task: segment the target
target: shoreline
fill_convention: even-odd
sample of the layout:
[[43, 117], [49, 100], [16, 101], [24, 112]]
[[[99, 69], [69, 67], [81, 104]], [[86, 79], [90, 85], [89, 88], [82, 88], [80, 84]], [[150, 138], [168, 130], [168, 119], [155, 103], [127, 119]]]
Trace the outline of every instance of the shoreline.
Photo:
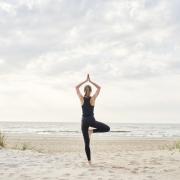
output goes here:
[[[96, 140], [129, 140], [171, 140], [176, 141], [180, 140], [180, 137], [167, 137], [169, 136], [163, 137], [153, 137], [131, 136], [111, 136], [103, 135], [103, 133], [97, 135], [97, 132], [95, 135], [95, 133], [91, 136]], [[83, 135], [81, 134], [72, 135], [64, 134], [46, 134], [28, 133], [11, 133], [3, 132], [3, 133], [6, 137], [13, 138], [13, 137], [15, 138], [17, 137], [26, 139], [27, 138], [39, 138], [43, 137], [52, 138], [65, 138], [70, 139], [75, 138], [79, 139], [83, 138]]]

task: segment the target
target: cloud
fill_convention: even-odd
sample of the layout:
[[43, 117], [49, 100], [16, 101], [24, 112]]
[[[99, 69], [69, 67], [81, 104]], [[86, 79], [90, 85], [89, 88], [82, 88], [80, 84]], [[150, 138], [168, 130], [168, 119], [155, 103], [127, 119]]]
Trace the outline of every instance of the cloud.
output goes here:
[[[48, 93], [54, 93], [54, 99], [57, 91], [61, 90], [65, 97], [68, 90], [76, 84], [76, 82], [83, 79], [87, 72], [100, 83], [107, 87], [112, 83], [114, 88], [112, 91], [118, 92], [120, 90], [119, 81], [134, 83], [138, 86], [138, 82], [144, 82], [163, 78], [168, 76], [177, 80], [180, 73], [180, 64], [179, 60], [180, 54], [180, 42], [178, 37], [180, 36], [179, 9], [179, 0], [174, 0], [170, 1], [166, 0], [160, 0], [156, 1], [150, 0], [135, 0], [131, 1], [115, 0], [110, 1], [106, 0], [94, 1], [82, 0], [78, 1], [74, 0], [13, 0], [0, 2], [0, 77], [2, 89], [3, 99], [11, 101], [8, 97], [12, 97], [18, 91], [20, 96], [26, 93], [26, 98], [35, 96], [35, 90], [39, 89], [39, 95], [42, 99], [45, 98], [45, 94], [40, 94], [43, 89], [47, 89]], [[169, 93], [173, 93], [173, 89], [169, 89]], [[114, 110], [119, 107], [117, 102]], [[136, 98], [136, 106], [139, 103]], [[148, 104], [146, 108], [151, 108]], [[18, 86], [17, 90], [14, 86]], [[27, 89], [31, 89], [32, 93]]]
[[[38, 65], [41, 58], [41, 63], [47, 64], [47, 57], [42, 61], [42, 57], [48, 56], [49, 60], [51, 54], [52, 58], [65, 59], [67, 67], [74, 66], [74, 72], [78, 70], [76, 64], [82, 64], [81, 68], [85, 67], [85, 64], [91, 64], [93, 67], [96, 61], [99, 70], [103, 72], [103, 66], [106, 70], [108, 64], [116, 64], [116, 69], [122, 71], [121, 66], [126, 58], [131, 64], [138, 64], [140, 60], [142, 63], [140, 67], [137, 65], [129, 68], [142, 74], [145, 70], [154, 72], [151, 65], [153, 61], [155, 65], [158, 58], [158, 64], [167, 64], [163, 57], [164, 53], [172, 59], [178, 56], [171, 54], [178, 45], [179, 47], [179, 42], [175, 36], [174, 31], [177, 31], [177, 22], [173, 24], [168, 25], [174, 17], [174, 12], [169, 8], [174, 3], [166, 1], [144, 1], [144, 3], [137, 1], [131, 1], [127, 2], [121, 1], [99, 1], [95, 3], [95, 1], [90, 2], [83, 0], [78, 2], [70, 1], [36, 1], [16, 1], [16, 3], [1, 3], [1, 9], [8, 14], [1, 14], [5, 18], [1, 26], [1, 35], [0, 39], [4, 42], [1, 46], [1, 55], [7, 62], [11, 66], [21, 69], [31, 66], [36, 60]], [[55, 60], [51, 60], [51, 66], [57, 67], [59, 63]], [[58, 71], [54, 70], [55, 76]], [[109, 67], [111, 72], [112, 65]], [[151, 58], [148, 62], [145, 60]], [[13, 8], [14, 13], [11, 14]], [[47, 68], [43, 70], [47, 72]], [[52, 76], [52, 68], [50, 73]], [[108, 73], [106, 75], [113, 75]], [[125, 72], [124, 76], [127, 76]]]

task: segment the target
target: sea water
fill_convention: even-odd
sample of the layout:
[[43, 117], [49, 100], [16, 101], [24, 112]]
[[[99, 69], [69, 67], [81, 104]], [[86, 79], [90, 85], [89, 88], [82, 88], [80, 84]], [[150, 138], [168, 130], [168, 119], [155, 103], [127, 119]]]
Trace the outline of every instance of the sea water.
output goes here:
[[[110, 132], [106, 133], [96, 133], [97, 136], [101, 136], [122, 137], [144, 137], [144, 138], [148, 137], [153, 138], [176, 137], [180, 137], [180, 124], [142, 124], [144, 123], [139, 124], [133, 123], [110, 123], [104, 122], [109, 125], [111, 129]], [[81, 123], [69, 122], [6, 122], [0, 121], [0, 131], [6, 133], [21, 134], [26, 133], [41, 134], [52, 135], [73, 136], [80, 136], [82, 135], [81, 128]]]

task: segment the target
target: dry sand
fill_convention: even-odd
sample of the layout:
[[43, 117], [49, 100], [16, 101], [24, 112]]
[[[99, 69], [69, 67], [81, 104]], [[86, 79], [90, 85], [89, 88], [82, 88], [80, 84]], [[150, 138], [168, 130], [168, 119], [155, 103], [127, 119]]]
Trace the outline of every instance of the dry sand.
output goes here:
[[6, 134], [6, 142], [7, 144], [5, 148], [0, 149], [0, 180], [70, 180], [81, 179], [90, 180], [90, 179], [97, 180], [151, 180], [180, 180], [180, 154], [179, 149], [174, 149], [175, 145], [180, 139], [153, 139], [127, 138], [97, 137], [94, 133], [91, 138], [91, 144], [92, 164], [90, 167], [87, 162], [84, 150], [84, 144], [82, 137], [63, 137], [44, 135], [10, 135]]

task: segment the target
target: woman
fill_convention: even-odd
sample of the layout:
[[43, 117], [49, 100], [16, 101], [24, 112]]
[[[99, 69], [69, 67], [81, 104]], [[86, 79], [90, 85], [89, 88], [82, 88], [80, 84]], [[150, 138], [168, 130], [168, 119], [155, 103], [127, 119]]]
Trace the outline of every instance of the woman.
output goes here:
[[[86, 80], [76, 86], [76, 91], [79, 98], [81, 102], [82, 111], [81, 128], [84, 140], [85, 148], [86, 155], [88, 160], [88, 163], [91, 164], [91, 153], [89, 145], [90, 145], [90, 137], [92, 133], [106, 132], [110, 131], [110, 127], [107, 125], [101, 122], [97, 121], [96, 120], [94, 116], [94, 111], [95, 101], [97, 97], [99, 94], [101, 87], [95, 83], [90, 80], [89, 73]], [[92, 91], [92, 89], [90, 85], [86, 85], [84, 88], [84, 93], [85, 91], [84, 98], [79, 89], [81, 85], [88, 81], [94, 85], [97, 88], [95, 94], [92, 96], [90, 96]], [[97, 129], [89, 129], [89, 127], [93, 127]]]

